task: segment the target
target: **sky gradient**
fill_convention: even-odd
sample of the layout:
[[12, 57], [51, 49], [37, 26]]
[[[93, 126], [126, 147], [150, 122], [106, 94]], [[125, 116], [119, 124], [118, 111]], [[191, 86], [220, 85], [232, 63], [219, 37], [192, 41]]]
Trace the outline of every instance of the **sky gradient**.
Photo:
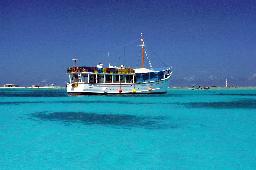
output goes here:
[[64, 85], [67, 79], [66, 68], [72, 64], [71, 59], [76, 56], [80, 65], [94, 66], [99, 62], [115, 64], [124, 64], [130, 66], [140, 66], [140, 59], [139, 36], [142, 31], [145, 37], [145, 42], [148, 53], [154, 67], [173, 66], [174, 72], [170, 85], [177, 86], [204, 85], [224, 85], [226, 76], [232, 86], [256, 86], [256, 8], [256, 1], [220, 0], [204, 0], [140, 1], [72, 1], [62, 0], [58, 1], [24, 0], [12, 1], [6, 0], [0, 2], [0, 70], [0, 84], [9, 83], [16, 83], [22, 85], [28, 85], [42, 83], [55, 83], [59, 85]]

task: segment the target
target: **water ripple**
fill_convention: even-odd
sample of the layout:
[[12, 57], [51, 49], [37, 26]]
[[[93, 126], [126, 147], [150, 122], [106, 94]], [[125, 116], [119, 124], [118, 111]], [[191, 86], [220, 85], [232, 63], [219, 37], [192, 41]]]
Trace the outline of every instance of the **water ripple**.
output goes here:
[[6, 102], [0, 102], [0, 105], [14, 105], [27, 104], [38, 104], [43, 102], [30, 101], [32, 102], [26, 101], [20, 101], [14, 102], [16, 101], [11, 102], [13, 101], [10, 101]]
[[226, 93], [228, 94], [222, 93], [218, 94], [214, 94], [216, 95], [223, 96], [256, 96], [256, 94], [247, 94], [243, 93], [239, 94], [238, 93], [236, 94], [230, 94]]
[[223, 109], [256, 109], [256, 100], [252, 99], [245, 99], [241, 100], [229, 101], [209, 102], [197, 102], [183, 103], [181, 104], [180, 102], [180, 105], [184, 105], [185, 107], [192, 108], [206, 108]]

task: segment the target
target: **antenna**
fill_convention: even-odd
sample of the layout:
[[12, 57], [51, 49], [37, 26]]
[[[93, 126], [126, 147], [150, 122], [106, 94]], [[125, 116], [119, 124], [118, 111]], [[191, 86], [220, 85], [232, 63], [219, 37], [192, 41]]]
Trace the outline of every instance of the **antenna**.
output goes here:
[[145, 56], [144, 58], [145, 54], [145, 50], [144, 47], [145, 47], [143, 35], [143, 33], [141, 33], [141, 40], [140, 38], [141, 42], [141, 45], [140, 45], [142, 48], [142, 56], [141, 67], [144, 68], [144, 60]]
[[149, 67], [152, 68], [152, 65], [148, 54], [146, 48], [145, 50], [145, 55], [148, 61]]
[[72, 60], [73, 62], [73, 66], [76, 66], [76, 64], [78, 60], [77, 58], [73, 58]]

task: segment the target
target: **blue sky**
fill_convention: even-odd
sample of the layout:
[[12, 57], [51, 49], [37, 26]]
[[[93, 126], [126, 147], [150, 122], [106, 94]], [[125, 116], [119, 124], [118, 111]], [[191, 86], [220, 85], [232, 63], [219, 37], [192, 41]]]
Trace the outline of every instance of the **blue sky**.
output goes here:
[[140, 66], [140, 50], [138, 46], [140, 33], [144, 33], [147, 51], [154, 67], [173, 66], [174, 72], [171, 84], [175, 86], [184, 85], [223, 85], [227, 76], [231, 85], [256, 85], [256, 71], [255, 67], [256, 61], [256, 1], [216, 0], [196, 0], [192, 1], [187, 0], [133, 1], [98, 1], [94, 0], [88, 1], [69, 1], [65, 0], [55, 1], [28, 0], [10, 1], [6, 0], [0, 2], [0, 70], [0, 84], [7, 83], [16, 83], [22, 85], [28, 85], [40, 82], [56, 83], [63, 86], [67, 79], [66, 68], [72, 64], [71, 59], [76, 55], [81, 65], [95, 65], [99, 62], [135, 66]]

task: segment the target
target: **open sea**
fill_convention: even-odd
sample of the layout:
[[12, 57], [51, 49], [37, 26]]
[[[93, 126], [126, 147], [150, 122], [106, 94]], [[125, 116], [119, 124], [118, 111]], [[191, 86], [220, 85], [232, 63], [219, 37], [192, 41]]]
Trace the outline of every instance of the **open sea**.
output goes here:
[[197, 170], [214, 169], [235, 170], [256, 169], [256, 90], [249, 89], [217, 90], [192, 90], [170, 89], [166, 95], [135, 96], [84, 96], [70, 97], [66, 95], [65, 89], [54, 90], [32, 89], [0, 89], [0, 170], [30, 170], [65, 169], [69, 170], [90, 169], [135, 169], [188, 170], [193, 169]]

